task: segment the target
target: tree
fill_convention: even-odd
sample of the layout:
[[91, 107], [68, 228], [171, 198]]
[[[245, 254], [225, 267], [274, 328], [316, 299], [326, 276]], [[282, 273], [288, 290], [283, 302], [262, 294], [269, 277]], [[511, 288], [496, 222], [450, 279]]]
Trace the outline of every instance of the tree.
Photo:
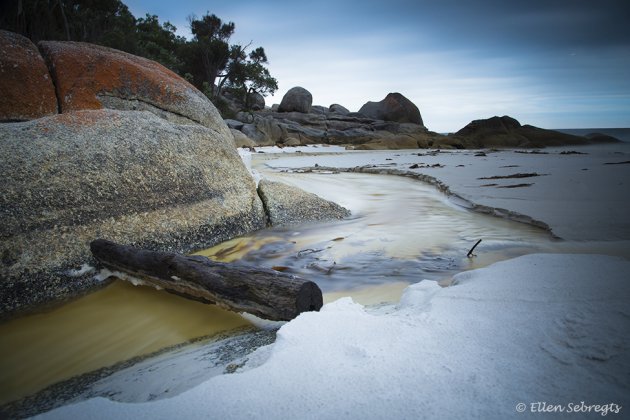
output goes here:
[[35, 42], [42, 40], [67, 40], [89, 42], [107, 46], [134, 53], [135, 43], [135, 19], [126, 6], [119, 0], [7, 0], [0, 15], [0, 24], [2, 28], [22, 34]]
[[160, 25], [158, 16], [146, 14], [146, 17], [137, 19], [136, 24], [136, 30], [137, 40], [135, 53], [144, 57], [158, 62], [167, 67], [175, 72], [180, 73], [183, 69], [183, 63], [180, 55], [180, 51], [182, 47], [186, 42], [185, 38], [176, 35], [176, 27], [167, 21]]
[[[189, 20], [194, 38], [191, 42], [188, 49], [189, 69], [198, 87], [207, 84], [210, 98], [215, 98], [219, 96], [224, 88], [228, 88], [246, 102], [247, 95], [256, 92], [264, 96], [273, 93], [278, 88], [276, 79], [272, 77], [265, 66], [268, 62], [264, 49], [260, 46], [248, 54], [247, 49], [250, 45], [242, 46], [237, 44], [229, 46], [229, 40], [236, 28], [233, 22], [225, 23], [215, 15], [207, 13], [200, 20], [193, 16]], [[203, 71], [199, 71], [198, 65], [201, 64]]]
[[254, 91], [264, 96], [274, 93], [278, 88], [276, 79], [271, 76], [266, 66], [268, 62], [264, 49], [259, 47], [248, 53], [249, 45], [230, 45], [229, 41], [235, 30], [234, 22], [224, 22], [216, 15], [208, 13], [200, 18], [193, 16], [188, 18], [194, 38], [190, 41], [176, 35], [176, 28], [169, 22], [160, 23], [157, 16], [148, 14], [143, 18], [136, 19], [121, 0], [1, 0], [0, 5], [0, 28], [19, 33], [26, 36], [35, 42], [42, 40], [66, 40], [86, 42], [107, 46], [151, 59], [160, 63], [186, 78], [218, 104], [221, 93], [225, 88], [247, 105], [247, 100]]
[[245, 52], [240, 46], [235, 46], [238, 52], [231, 57], [225, 77], [223, 81], [227, 82], [226, 86], [235, 96], [240, 97], [245, 104], [250, 106], [249, 99], [252, 93], [257, 93], [263, 96], [274, 93], [278, 89], [277, 80], [271, 76], [269, 70], [263, 65], [268, 63], [267, 57], [263, 48], [259, 47], [254, 50], [246, 57]]
[[[215, 15], [206, 14], [200, 20], [193, 16], [189, 17], [190, 27], [194, 38], [190, 43], [188, 50], [192, 53], [192, 66], [189, 67], [197, 85], [202, 85], [205, 81], [212, 89], [212, 96], [215, 96], [214, 89], [215, 82], [227, 65], [231, 52], [228, 42], [229, 39], [234, 32], [235, 26], [233, 22], [225, 23]], [[201, 65], [199, 69], [199, 61]]]

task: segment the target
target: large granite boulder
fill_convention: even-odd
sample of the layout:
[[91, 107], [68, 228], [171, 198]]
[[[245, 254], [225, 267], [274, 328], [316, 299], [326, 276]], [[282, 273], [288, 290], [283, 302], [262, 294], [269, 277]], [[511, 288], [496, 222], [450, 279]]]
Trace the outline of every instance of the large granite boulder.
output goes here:
[[313, 98], [309, 91], [301, 87], [293, 87], [284, 95], [278, 109], [279, 112], [294, 112], [309, 113], [311, 108]]
[[389, 93], [384, 99], [379, 102], [368, 102], [361, 107], [358, 113], [367, 117], [379, 120], [390, 121], [404, 123], [411, 123], [423, 125], [419, 109], [408, 99], [399, 93]]
[[2, 31], [0, 35], [0, 63], [2, 96], [0, 118], [5, 121], [34, 120], [0, 124], [0, 175], [3, 180], [3, 192], [0, 196], [0, 318], [5, 318], [89, 291], [98, 283], [90, 270], [78, 270], [81, 265], [92, 263], [88, 242], [99, 237], [152, 249], [185, 252], [214, 244], [266, 226], [266, 216], [254, 182], [235, 149], [233, 136], [210, 101], [186, 81], [157, 63], [118, 51], [85, 43], [63, 42], [42, 42], [39, 46], [45, 57], [25, 37]]
[[29, 305], [53, 299], [71, 289], [86, 286], [76, 282], [67, 282], [66, 272], [90, 260], [88, 242], [98, 237], [149, 248], [187, 252], [200, 247], [205, 247], [264, 226], [264, 213], [252, 180], [229, 139], [217, 132], [198, 125], [179, 125], [170, 123], [147, 112], [131, 112], [102, 110], [69, 113], [29, 122], [0, 125], [0, 154], [12, 158], [0, 160], [0, 174], [5, 183], [5, 190], [0, 199], [3, 223], [1, 229], [2, 278], [6, 281], [2, 307], [8, 310], [21, 309], [24, 290], [29, 290]]
[[269, 221], [272, 226], [289, 226], [302, 224], [310, 222], [318, 222], [342, 219], [350, 215], [350, 211], [337, 204], [321, 198], [314, 194], [306, 192], [298, 188], [281, 183], [262, 179], [259, 184], [258, 190], [267, 211]]
[[180, 123], [194, 123], [220, 130], [229, 138], [229, 132], [224, 124], [217, 126], [216, 122], [221, 119], [217, 110], [203, 94], [178, 75], [156, 62], [113, 49], [86, 43], [46, 41], [38, 44], [53, 76], [61, 113], [79, 110], [108, 108], [126, 110], [146, 110], [170, 121]]
[[0, 243], [2, 290], [0, 317], [79, 293], [94, 286], [92, 275], [82, 276], [76, 271], [82, 264], [91, 262], [89, 243], [96, 238], [105, 238], [117, 242], [151, 249], [184, 252], [206, 247], [265, 226], [265, 214], [254, 183], [235, 149], [232, 138], [198, 124], [184, 125], [174, 124], [145, 111], [89, 110], [62, 114], [22, 123], [8, 123], [0, 125], [0, 174], [3, 181], [3, 193], [0, 197]]
[[35, 45], [28, 39], [20, 35], [11, 32], [0, 30], [0, 121], [23, 121], [38, 118], [57, 113], [57, 100], [52, 80], [45, 63]]
[[253, 140], [248, 137], [242, 132], [236, 129], [230, 129], [233, 136], [234, 142], [235, 147], [240, 148], [251, 148], [257, 146], [257, 145]]
[[[76, 42], [40, 42], [48, 70], [32, 44], [19, 37], [3, 33], [2, 38], [11, 40], [0, 58], [0, 69], [31, 67], [46, 81], [45, 70], [54, 83], [55, 111], [58, 102], [62, 113], [23, 122], [0, 123], [0, 176], [3, 182], [0, 206], [0, 320], [89, 292], [101, 282], [89, 266], [94, 263], [88, 245], [96, 237], [154, 250], [188, 252], [266, 227], [268, 218], [254, 181], [235, 148], [235, 143], [252, 144], [241, 132], [231, 131], [208, 99], [184, 80], [157, 63], [107, 48]], [[18, 114], [5, 120], [35, 118], [42, 115], [40, 104], [51, 91], [49, 86], [33, 93], [37, 101], [26, 102]], [[286, 130], [273, 120], [255, 116], [252, 121], [265, 136], [286, 138]], [[24, 90], [29, 80], [11, 69], [0, 82], [2, 88], [15, 85]], [[295, 222], [297, 215], [288, 211], [272, 217], [277, 223]], [[250, 124], [232, 121], [243, 130]], [[297, 198], [300, 190], [292, 189]]]

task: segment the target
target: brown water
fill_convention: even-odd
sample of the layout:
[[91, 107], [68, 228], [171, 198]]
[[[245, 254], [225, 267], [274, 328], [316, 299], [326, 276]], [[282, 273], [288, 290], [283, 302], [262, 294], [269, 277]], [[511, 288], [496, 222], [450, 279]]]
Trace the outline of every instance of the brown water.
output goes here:
[[[305, 226], [294, 229], [271, 229], [233, 240], [201, 253], [223, 261], [237, 260], [294, 273], [317, 282], [325, 293], [326, 302], [348, 294], [363, 304], [397, 301], [406, 285], [425, 279], [441, 280], [461, 271], [551, 246], [554, 242], [548, 234], [535, 227], [469, 212], [450, 203], [446, 197], [430, 186], [403, 177], [356, 174], [267, 174], [272, 177], [336, 201], [353, 211], [352, 219], [334, 223]], [[248, 324], [246, 320], [237, 314], [175, 296], [165, 292], [117, 281], [108, 287], [48, 313], [30, 316], [0, 324], [0, 404], [31, 394], [55, 382], [195, 338], [233, 329]], [[465, 257], [468, 250], [480, 238], [484, 240], [476, 252], [479, 256], [471, 260]]]
[[116, 281], [108, 287], [49, 312], [25, 317], [0, 324], [0, 405], [35, 392], [58, 381], [103, 367], [194, 338], [232, 329], [249, 324], [246, 320], [237, 314], [147, 287], [137, 286], [121, 281]]

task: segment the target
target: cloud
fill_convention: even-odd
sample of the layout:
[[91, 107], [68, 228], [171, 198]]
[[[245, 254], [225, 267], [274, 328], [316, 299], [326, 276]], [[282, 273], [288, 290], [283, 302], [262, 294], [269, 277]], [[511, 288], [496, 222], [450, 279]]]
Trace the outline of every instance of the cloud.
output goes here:
[[264, 46], [270, 61], [270, 72], [279, 80], [280, 90], [267, 103], [280, 102], [282, 95], [293, 86], [303, 86], [313, 93], [315, 103], [327, 106], [337, 102], [355, 111], [368, 100], [381, 100], [387, 93], [398, 91], [417, 104], [428, 127], [436, 131], [455, 131], [474, 119], [509, 114], [523, 122], [550, 128], [575, 125], [630, 125], [630, 33], [627, 29], [630, 12], [626, 0], [532, 0], [525, 2], [498, 0], [479, 0], [472, 2], [457, 0], [405, 0], [346, 2], [327, 0], [309, 3], [280, 0], [266, 2], [234, 1], [210, 5], [204, 0], [181, 0], [176, 3], [157, 3], [146, 0], [128, 0], [132, 13], [142, 16], [147, 9], [182, 29], [187, 26], [186, 17], [193, 12], [200, 16], [208, 11], [237, 24], [232, 42]]

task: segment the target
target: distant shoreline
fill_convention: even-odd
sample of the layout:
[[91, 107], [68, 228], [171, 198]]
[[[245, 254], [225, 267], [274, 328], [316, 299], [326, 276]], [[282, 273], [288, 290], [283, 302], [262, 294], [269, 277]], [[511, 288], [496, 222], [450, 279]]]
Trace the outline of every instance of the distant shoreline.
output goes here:
[[[624, 142], [630, 142], [630, 128], [582, 128], [576, 129], [566, 128], [554, 128], [550, 130], [552, 130], [568, 134], [580, 136], [585, 136], [592, 133], [600, 133], [608, 135], [616, 138]], [[449, 135], [455, 132], [441, 132], [438, 134], [445, 135]]]
[[626, 142], [630, 142], [630, 128], [586, 128], [584, 129], [553, 129], [556, 131], [563, 132], [563, 133], [581, 136], [585, 136], [591, 133], [600, 133], [608, 135], [616, 138], [622, 141]]

